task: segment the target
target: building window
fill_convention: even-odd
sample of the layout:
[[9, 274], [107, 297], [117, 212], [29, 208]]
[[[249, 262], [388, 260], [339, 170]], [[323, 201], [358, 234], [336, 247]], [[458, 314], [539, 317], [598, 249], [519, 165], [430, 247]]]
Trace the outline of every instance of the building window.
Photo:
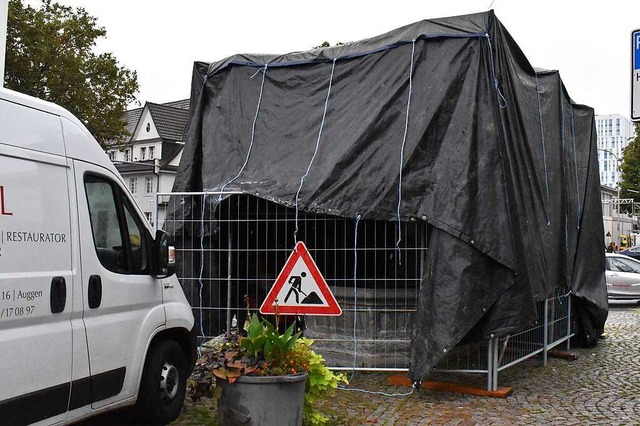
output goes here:
[[131, 160], [131, 153], [129, 149], [126, 149], [124, 152], [124, 161], [126, 162], [130, 162]]
[[130, 178], [130, 191], [132, 194], [136, 194], [137, 190], [137, 178]]
[[155, 147], [151, 146], [150, 148], [149, 146], [149, 159], [154, 159], [155, 157]]
[[153, 193], [154, 192], [153, 183], [153, 178], [151, 177], [146, 177], [145, 179], [146, 193], [149, 194]]
[[141, 147], [140, 150], [140, 160], [145, 160], [146, 158], [146, 147]]
[[152, 220], [152, 212], [146, 212], [144, 213], [146, 218], [149, 223], [153, 225]]

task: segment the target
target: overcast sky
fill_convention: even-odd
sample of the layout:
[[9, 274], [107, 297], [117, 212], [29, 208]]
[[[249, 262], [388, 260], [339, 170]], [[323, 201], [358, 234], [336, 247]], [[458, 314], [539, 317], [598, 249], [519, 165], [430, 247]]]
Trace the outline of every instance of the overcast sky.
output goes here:
[[[197, 0], [57, 0], [62, 4], [84, 7], [107, 31], [107, 38], [99, 43], [98, 51], [112, 51], [123, 66], [138, 71], [140, 90], [138, 98], [143, 105], [145, 101], [161, 103], [189, 97], [193, 61], [212, 62], [237, 53], [284, 53], [310, 49], [326, 40], [332, 44], [368, 38], [419, 20], [486, 11], [491, 7], [535, 67], [559, 70], [569, 94], [575, 102], [594, 107], [597, 114], [614, 114], [630, 115], [630, 80], [631, 31], [640, 28], [640, 0], [611, 0], [604, 2], [569, 0], [437, 0], [407, 1], [403, 0], [369, 1], [332, 0], [310, 1], [243, 0], [231, 1]], [[28, 0], [31, 5], [39, 5], [38, 0]]]

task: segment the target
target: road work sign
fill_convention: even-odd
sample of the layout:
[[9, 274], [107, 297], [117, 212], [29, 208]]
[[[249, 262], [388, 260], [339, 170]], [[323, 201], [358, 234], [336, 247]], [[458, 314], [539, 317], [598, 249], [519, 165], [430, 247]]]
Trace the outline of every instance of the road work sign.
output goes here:
[[640, 29], [639, 29], [632, 32], [632, 65], [631, 102], [631, 121], [640, 121]]
[[276, 304], [279, 313], [285, 315], [313, 315], [336, 316], [341, 315], [342, 311], [319, 270], [303, 242], [298, 242], [260, 308], [260, 314], [274, 314]]

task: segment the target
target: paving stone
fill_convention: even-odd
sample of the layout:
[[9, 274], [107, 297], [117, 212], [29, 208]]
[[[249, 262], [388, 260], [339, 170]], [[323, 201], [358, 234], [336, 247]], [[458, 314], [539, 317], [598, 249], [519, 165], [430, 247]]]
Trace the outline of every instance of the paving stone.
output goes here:
[[[499, 373], [498, 385], [513, 387], [513, 394], [506, 398], [492, 398], [418, 389], [409, 396], [390, 397], [337, 390], [331, 397], [320, 402], [319, 406], [331, 419], [331, 425], [489, 425], [529, 425], [533, 424], [572, 425], [591, 424], [614, 425], [640, 424], [640, 324], [640, 306], [611, 306], [605, 330], [606, 338], [593, 348], [571, 350], [580, 356], [573, 362], [549, 357], [547, 366], [543, 368], [541, 359], [530, 359]], [[356, 372], [349, 388], [390, 393], [407, 393], [409, 388], [389, 385], [387, 381], [388, 374]], [[187, 401], [183, 415], [171, 426], [180, 426], [216, 423], [202, 423], [202, 408], [208, 406], [214, 418], [215, 406], [210, 400], [194, 404]], [[476, 384], [482, 385], [484, 378], [479, 376], [464, 377]], [[195, 423], [195, 412], [199, 417]]]

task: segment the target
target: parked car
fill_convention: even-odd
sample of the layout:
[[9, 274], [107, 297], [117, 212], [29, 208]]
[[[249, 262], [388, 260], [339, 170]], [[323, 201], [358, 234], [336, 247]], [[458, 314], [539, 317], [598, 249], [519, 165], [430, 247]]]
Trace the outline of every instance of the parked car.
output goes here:
[[608, 297], [614, 300], [627, 300], [640, 299], [640, 261], [621, 254], [606, 253], [606, 277]]
[[639, 259], [640, 261], [640, 246], [636, 246], [624, 250], [619, 253], [620, 254], [625, 255], [631, 257], [635, 259]]

